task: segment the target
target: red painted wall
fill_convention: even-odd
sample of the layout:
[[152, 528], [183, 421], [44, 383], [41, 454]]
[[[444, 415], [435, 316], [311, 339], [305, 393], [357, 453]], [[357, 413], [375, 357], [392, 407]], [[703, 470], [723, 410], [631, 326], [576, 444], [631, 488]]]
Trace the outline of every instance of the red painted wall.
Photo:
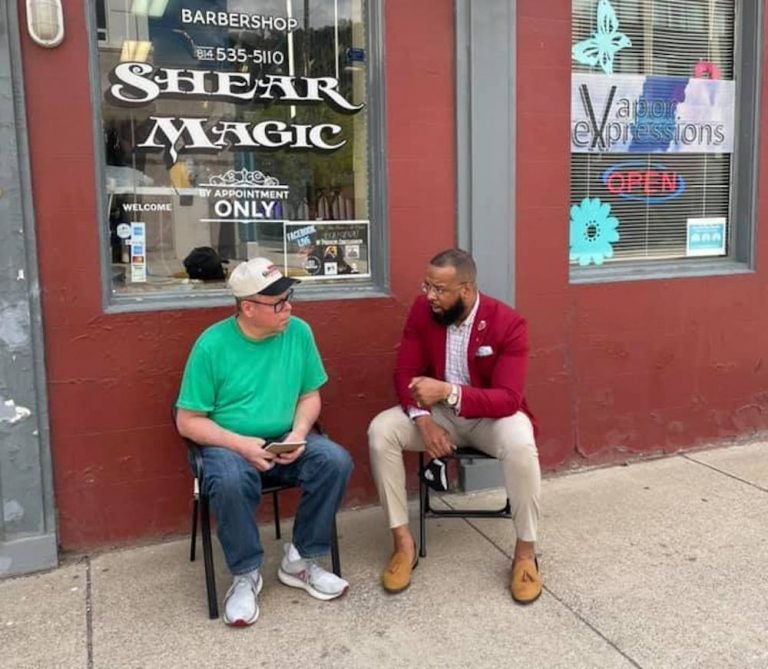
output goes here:
[[[570, 57], [570, 0], [519, 0], [518, 7], [517, 152], [517, 264], [518, 307], [529, 319], [533, 347], [528, 389], [530, 402], [543, 426], [539, 448], [545, 467], [613, 461], [639, 454], [660, 453], [746, 435], [768, 428], [768, 365], [764, 332], [768, 327], [766, 272], [764, 265], [768, 242], [763, 232], [767, 208], [765, 181], [766, 146], [761, 147], [757, 247], [757, 272], [744, 275], [580, 285], [568, 284]], [[763, 113], [759, 135], [766, 136], [768, 120]]]
[[[204, 327], [230, 313], [228, 309], [183, 310], [126, 315], [104, 315], [101, 305], [98, 237], [87, 41], [82, 1], [64, 2], [67, 36], [61, 47], [47, 51], [32, 44], [23, 28], [23, 58], [42, 295], [53, 460], [60, 543], [64, 549], [77, 549], [188, 529], [190, 487], [184, 449], [175, 434], [169, 413], [189, 347]], [[352, 505], [372, 501], [375, 495], [368, 468], [366, 428], [375, 413], [395, 403], [390, 370], [406, 310], [418, 287], [427, 260], [436, 250], [453, 244], [455, 167], [454, 126], [453, 6], [447, 0], [389, 0], [385, 3], [389, 213], [391, 298], [298, 303], [294, 312], [312, 324], [331, 379], [324, 391], [323, 426], [351, 451], [357, 464], [345, 503]]]
[[[761, 333], [768, 325], [765, 271], [739, 276], [573, 286], [568, 284], [570, 45], [569, 0], [518, 0], [517, 150], [517, 305], [529, 321], [533, 346], [528, 395], [542, 426], [540, 453], [546, 469], [672, 450], [762, 430], [768, 426], [767, 375]], [[203, 327], [228, 314], [228, 309], [185, 310], [111, 316], [102, 313], [87, 48], [82, 1], [65, 2], [67, 38], [59, 49], [43, 50], [22, 36], [34, 197], [43, 300], [52, 445], [60, 542], [65, 549], [77, 549], [187, 530], [190, 488], [184, 453], [171, 424], [169, 410], [189, 347]], [[394, 402], [390, 371], [404, 316], [430, 256], [455, 240], [454, 8], [451, 0], [386, 0], [385, 6], [389, 257], [392, 298], [298, 303], [295, 312], [312, 323], [331, 378], [324, 392], [324, 424], [352, 453], [357, 464], [346, 502], [351, 505], [375, 500], [368, 465], [365, 429], [372, 415]], [[766, 236], [758, 233], [758, 271], [766, 254]], [[768, 204], [761, 179], [759, 212], [761, 227]]]

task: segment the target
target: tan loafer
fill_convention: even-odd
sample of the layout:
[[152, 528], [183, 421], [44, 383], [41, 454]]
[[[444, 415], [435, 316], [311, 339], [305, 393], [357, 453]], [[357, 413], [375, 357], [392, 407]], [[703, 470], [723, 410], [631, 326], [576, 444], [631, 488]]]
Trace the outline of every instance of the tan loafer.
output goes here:
[[410, 560], [407, 554], [403, 552], [395, 552], [391, 557], [386, 568], [382, 573], [381, 581], [384, 589], [390, 593], [398, 593], [408, 588], [411, 582], [412, 571], [418, 564], [418, 554], [415, 554], [413, 560]]
[[510, 586], [513, 599], [520, 604], [529, 604], [535, 601], [541, 595], [542, 589], [542, 584], [537, 560], [524, 559], [526, 560], [517, 560], [513, 563], [512, 570], [511, 582]]

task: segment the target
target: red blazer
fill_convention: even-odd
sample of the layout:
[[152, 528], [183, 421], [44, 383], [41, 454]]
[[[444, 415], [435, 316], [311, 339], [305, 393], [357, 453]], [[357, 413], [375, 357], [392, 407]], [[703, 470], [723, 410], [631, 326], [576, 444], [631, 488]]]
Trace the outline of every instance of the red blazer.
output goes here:
[[[531, 419], [536, 430], [537, 425], [526, 404], [523, 393], [529, 348], [525, 320], [509, 306], [482, 293], [473, 325], [467, 352], [471, 385], [462, 385], [460, 416], [467, 418], [498, 418], [512, 415], [522, 409]], [[414, 376], [426, 376], [444, 381], [447, 328], [435, 322], [425, 295], [420, 295], [413, 303], [404, 330], [397, 356], [394, 378], [399, 401], [405, 411], [415, 406], [407, 385]]]

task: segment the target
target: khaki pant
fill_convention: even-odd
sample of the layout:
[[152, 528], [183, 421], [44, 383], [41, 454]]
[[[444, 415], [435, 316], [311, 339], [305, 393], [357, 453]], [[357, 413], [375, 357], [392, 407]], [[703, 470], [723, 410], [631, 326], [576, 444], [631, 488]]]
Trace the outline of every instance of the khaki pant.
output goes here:
[[[466, 419], [456, 416], [453, 410], [438, 406], [432, 408], [433, 419], [448, 431], [455, 446], [471, 446], [498, 459], [503, 469], [504, 478], [518, 540], [536, 542], [539, 513], [540, 473], [537, 449], [530, 419], [522, 412], [499, 419]], [[382, 412], [373, 419], [368, 430], [372, 472], [390, 528], [408, 525], [408, 518], [403, 451], [424, 451], [425, 447], [418, 429], [412, 420], [397, 406]]]

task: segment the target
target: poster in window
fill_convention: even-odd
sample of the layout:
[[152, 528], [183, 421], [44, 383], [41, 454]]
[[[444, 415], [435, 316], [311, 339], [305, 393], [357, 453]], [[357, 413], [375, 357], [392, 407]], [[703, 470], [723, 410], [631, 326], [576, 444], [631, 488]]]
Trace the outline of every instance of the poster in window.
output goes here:
[[687, 233], [686, 256], [721, 256], [726, 254], [726, 220], [723, 216], [716, 218], [688, 218], [687, 223]]
[[347, 279], [365, 278], [370, 276], [370, 262], [369, 225], [368, 221], [351, 220], [332, 222], [285, 222], [285, 268], [286, 274], [304, 279], [326, 279], [330, 278]]
[[735, 81], [727, 80], [648, 75], [618, 74], [609, 75], [573, 73], [571, 89], [571, 153], [733, 153], [735, 126]]

